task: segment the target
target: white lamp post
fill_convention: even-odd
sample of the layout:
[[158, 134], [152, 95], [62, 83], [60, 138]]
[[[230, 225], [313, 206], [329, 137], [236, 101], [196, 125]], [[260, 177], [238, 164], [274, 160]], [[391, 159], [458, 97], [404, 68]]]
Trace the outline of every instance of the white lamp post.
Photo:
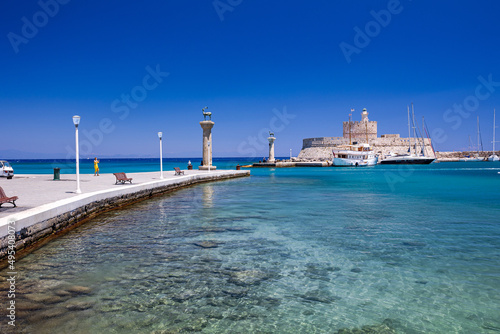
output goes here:
[[81, 193], [80, 184], [79, 165], [79, 145], [78, 130], [78, 126], [80, 122], [80, 116], [76, 115], [74, 116], [73, 117], [73, 122], [75, 126], [76, 149], [76, 172], [77, 184], [77, 188], [76, 193], [79, 194]]
[[162, 155], [162, 132], [158, 132], [158, 136], [160, 140], [160, 168], [161, 172], [160, 175], [160, 179], [163, 179], [163, 172]]
[[290, 149], [290, 162], [292, 159], [292, 149]]

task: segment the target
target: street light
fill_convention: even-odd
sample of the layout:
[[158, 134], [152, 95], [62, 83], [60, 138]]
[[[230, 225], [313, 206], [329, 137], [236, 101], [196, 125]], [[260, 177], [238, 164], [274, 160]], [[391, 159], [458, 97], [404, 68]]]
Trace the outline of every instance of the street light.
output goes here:
[[160, 168], [161, 172], [160, 175], [160, 179], [163, 179], [163, 172], [162, 155], [162, 132], [158, 132], [158, 136], [160, 140]]
[[80, 116], [76, 115], [74, 116], [73, 117], [73, 122], [75, 126], [75, 130], [76, 148], [76, 172], [77, 184], [77, 188], [76, 193], [79, 194], [81, 193], [80, 185], [79, 166], [79, 149], [78, 126], [80, 122]]
[[292, 149], [290, 149], [290, 162], [292, 159]]

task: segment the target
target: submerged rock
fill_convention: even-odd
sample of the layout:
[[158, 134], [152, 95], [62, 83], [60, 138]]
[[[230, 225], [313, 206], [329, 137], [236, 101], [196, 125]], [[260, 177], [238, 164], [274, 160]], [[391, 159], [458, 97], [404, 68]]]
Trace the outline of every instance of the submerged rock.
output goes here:
[[396, 334], [397, 332], [393, 327], [392, 321], [389, 319], [385, 319], [381, 324], [377, 325], [367, 325], [360, 328], [346, 329], [341, 329], [335, 334]]
[[203, 241], [201, 242], [195, 242], [194, 245], [195, 245], [202, 248], [216, 248], [218, 247], [218, 243], [213, 241]]
[[241, 298], [247, 295], [249, 290], [246, 288], [239, 288], [241, 289], [236, 288], [234, 289], [225, 289], [221, 291], [231, 296], [232, 297], [237, 298]]
[[43, 304], [31, 302], [32, 301], [18, 301], [20, 302], [16, 302], [16, 310], [23, 311], [34, 311], [42, 309], [44, 306]]
[[195, 297], [197, 295], [195, 291], [191, 290], [186, 290], [172, 297], [172, 301], [173, 300], [177, 302], [183, 302], [190, 299]]
[[64, 290], [60, 289], [62, 290], [56, 290], [54, 293], [58, 296], [63, 297], [67, 297], [71, 296], [71, 292]]
[[270, 277], [266, 273], [256, 270], [243, 270], [245, 271], [230, 272], [231, 277], [228, 281], [237, 285], [242, 286], [254, 285], [258, 284], [262, 281], [267, 279]]
[[74, 301], [72, 302], [71, 302], [66, 305], [66, 309], [70, 310], [71, 311], [80, 310], [84, 310], [88, 309], [92, 307], [92, 305], [90, 302], [80, 301]]
[[252, 230], [251, 228], [239, 227], [230, 227], [225, 229], [228, 231], [233, 232], [251, 232]]
[[204, 227], [204, 228], [196, 230], [193, 230], [193, 232], [204, 233], [219, 233], [226, 232], [227, 230], [227, 229], [219, 227]]
[[44, 294], [38, 294], [35, 293], [31, 294], [27, 294], [23, 296], [31, 301], [38, 303], [47, 304], [51, 304], [58, 303], [64, 300], [63, 299], [62, 297]]
[[192, 321], [189, 325], [182, 328], [181, 332], [199, 332], [203, 330], [208, 324], [208, 320], [204, 318], [200, 318]]
[[90, 294], [92, 290], [91, 289], [87, 287], [74, 285], [75, 286], [71, 286], [65, 289], [67, 291], [74, 294]]
[[426, 243], [422, 242], [414, 241], [409, 241], [401, 243], [405, 246], [410, 247], [422, 247], [426, 246]]
[[50, 308], [52, 309], [45, 310], [37, 314], [40, 318], [44, 319], [48, 318], [52, 318], [61, 316], [68, 312], [67, 311], [67, 310], [63, 308]]
[[301, 298], [305, 301], [308, 302], [318, 302], [322, 303], [329, 304], [341, 299], [341, 297], [336, 296], [327, 291], [316, 289], [318, 290], [315, 290], [309, 291], [304, 294], [303, 294], [297, 296]]

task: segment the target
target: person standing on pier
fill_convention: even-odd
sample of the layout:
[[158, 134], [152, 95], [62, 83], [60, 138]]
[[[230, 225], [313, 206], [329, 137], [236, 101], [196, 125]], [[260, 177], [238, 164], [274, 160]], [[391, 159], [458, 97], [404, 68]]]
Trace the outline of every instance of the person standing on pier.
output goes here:
[[95, 171], [94, 176], [99, 176], [99, 168], [98, 163], [101, 161], [96, 158], [98, 157], [95, 157], [94, 162], [94, 167]]

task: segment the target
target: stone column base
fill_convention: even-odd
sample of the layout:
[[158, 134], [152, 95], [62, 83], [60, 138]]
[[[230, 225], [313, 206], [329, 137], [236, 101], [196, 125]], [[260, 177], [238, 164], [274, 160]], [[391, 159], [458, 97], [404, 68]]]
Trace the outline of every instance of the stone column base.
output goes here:
[[[199, 166], [198, 169], [201, 170], [208, 170], [209, 168], [208, 166]], [[210, 166], [210, 171], [211, 170], [215, 170], [218, 168], [215, 166]]]

